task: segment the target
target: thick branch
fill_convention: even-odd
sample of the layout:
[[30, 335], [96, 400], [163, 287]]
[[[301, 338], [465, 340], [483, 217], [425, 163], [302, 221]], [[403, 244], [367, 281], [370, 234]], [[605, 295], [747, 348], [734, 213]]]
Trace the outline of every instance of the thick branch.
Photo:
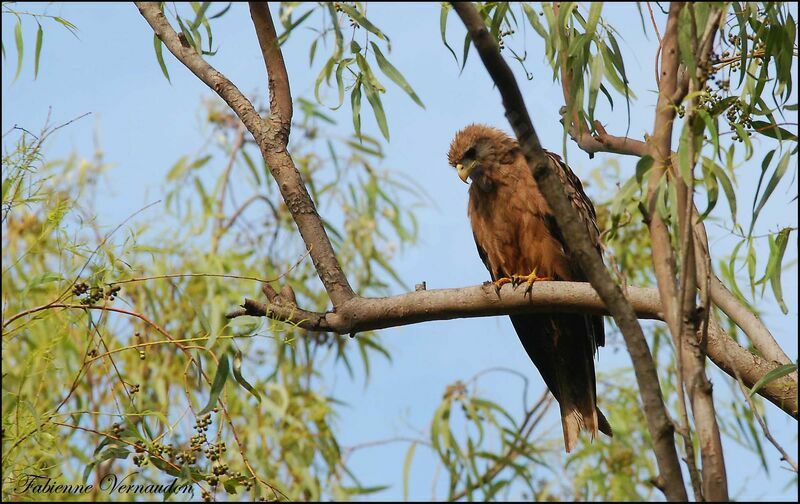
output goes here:
[[265, 2], [250, 2], [250, 12], [267, 70], [270, 100], [270, 113], [266, 137], [258, 143], [262, 153], [276, 180], [284, 200], [296, 223], [313, 261], [316, 270], [330, 297], [334, 307], [338, 307], [355, 295], [341, 267], [313, 202], [286, 148], [292, 119], [292, 102], [287, 72], [270, 12]]
[[535, 179], [553, 212], [571, 252], [610, 311], [623, 335], [632, 359], [657, 460], [665, 494], [669, 500], [686, 500], [687, 496], [675, 447], [673, 428], [668, 419], [662, 396], [654, 363], [644, 336], [633, 309], [606, 269], [580, 218], [565, 194], [561, 177], [554, 172], [539, 142], [515, 79], [511, 70], [500, 54], [496, 41], [490, 34], [473, 4], [469, 3], [453, 3], [454, 8], [463, 21], [480, 56], [501, 94], [506, 113]]
[[319, 216], [299, 173], [286, 149], [292, 114], [291, 98], [286, 71], [269, 11], [265, 4], [251, 4], [251, 13], [267, 67], [269, 78], [271, 113], [269, 119], [264, 122], [250, 102], [233, 83], [204, 60], [185, 40], [180, 38], [159, 8], [159, 4], [152, 2], [136, 2], [137, 8], [159, 38], [173, 55], [224, 100], [242, 121], [257, 143], [304, 241], [320, 277], [335, 307], [352, 298], [354, 294], [339, 264]]
[[[600, 298], [590, 284], [581, 282], [538, 282], [528, 295], [523, 287], [516, 288], [506, 285], [497, 291], [492, 283], [455, 289], [422, 290], [396, 296], [380, 298], [356, 298], [334, 312], [320, 313], [304, 311], [291, 304], [263, 303], [247, 299], [242, 309], [229, 313], [229, 317], [244, 315], [265, 316], [285, 321], [311, 331], [328, 331], [344, 334], [394, 327], [430, 321], [527, 313], [583, 313], [607, 315], [608, 311]], [[660, 304], [656, 289], [628, 287], [629, 299], [639, 318], [648, 319], [661, 319]]]

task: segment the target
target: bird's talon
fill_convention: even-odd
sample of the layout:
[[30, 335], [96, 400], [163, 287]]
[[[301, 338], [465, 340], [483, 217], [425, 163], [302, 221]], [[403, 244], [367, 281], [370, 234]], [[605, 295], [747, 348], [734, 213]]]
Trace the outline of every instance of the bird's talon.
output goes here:
[[524, 293], [526, 295], [530, 295], [532, 291], [533, 284], [538, 281], [552, 281], [554, 278], [547, 276], [542, 277], [538, 276], [537, 270], [535, 268], [530, 274], [526, 275], [520, 275], [518, 274], [512, 275], [512, 281], [515, 286], [523, 283], [527, 284]]
[[508, 283], [512, 283], [511, 279], [507, 277], [503, 277], [493, 282], [495, 289], [496, 292], [499, 296], [499, 292], [502, 286]]

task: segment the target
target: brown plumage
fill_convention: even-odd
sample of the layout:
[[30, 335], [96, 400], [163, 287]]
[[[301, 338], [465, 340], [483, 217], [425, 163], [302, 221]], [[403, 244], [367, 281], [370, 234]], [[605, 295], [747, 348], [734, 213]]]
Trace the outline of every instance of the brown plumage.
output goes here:
[[[585, 281], [586, 277], [570, 255], [550, 209], [540, 191], [515, 140], [496, 128], [473, 124], [458, 132], [450, 146], [448, 160], [465, 182], [470, 178], [468, 213], [479, 254], [494, 280], [536, 272], [537, 276], [568, 281]], [[594, 355], [598, 346], [604, 346], [603, 318], [599, 316], [560, 314], [511, 315], [512, 323], [527, 353], [540, 372], [547, 386], [559, 403], [566, 451], [572, 451], [581, 429], [588, 430], [593, 438], [598, 430], [612, 436], [610, 425], [596, 406]], [[583, 191], [580, 181], [556, 154], [547, 153], [558, 172], [573, 204], [578, 209], [590, 233], [600, 249], [599, 234], [593, 205]]]

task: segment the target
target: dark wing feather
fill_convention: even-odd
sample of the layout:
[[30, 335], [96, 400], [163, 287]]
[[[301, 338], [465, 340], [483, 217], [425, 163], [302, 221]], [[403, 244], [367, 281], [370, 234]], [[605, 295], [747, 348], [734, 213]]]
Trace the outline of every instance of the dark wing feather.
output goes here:
[[[595, 209], [591, 201], [585, 193], [581, 182], [568, 165], [563, 162], [559, 156], [551, 152], [547, 152], [554, 165], [573, 206], [577, 209], [598, 252], [602, 256], [602, 249], [599, 228], [597, 224]], [[587, 316], [587, 328], [595, 343], [595, 347], [605, 345], [605, 338], [603, 316]], [[560, 229], [557, 224], [554, 216], [548, 215], [545, 219], [548, 230], [555, 239], [568, 251], [567, 246]], [[574, 271], [574, 277], [570, 280], [581, 281], [588, 281], [587, 276], [576, 263]]]

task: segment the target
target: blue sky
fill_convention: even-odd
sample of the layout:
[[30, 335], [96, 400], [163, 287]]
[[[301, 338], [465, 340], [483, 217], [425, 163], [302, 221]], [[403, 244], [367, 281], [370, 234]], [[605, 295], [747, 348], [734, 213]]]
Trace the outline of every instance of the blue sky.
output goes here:
[[[97, 200], [103, 224], [114, 225], [154, 199], [169, 167], [182, 155], [200, 148], [205, 137], [200, 102], [213, 93], [165, 51], [172, 82], [164, 80], [152, 50], [152, 32], [132, 4], [47, 4], [47, 13], [64, 17], [79, 26], [78, 39], [53, 23], [46, 24], [40, 78], [33, 80], [31, 56], [36, 24], [25, 19], [26, 63], [18, 82], [11, 83], [16, 65], [10, 19], [3, 17], [3, 37], [7, 57], [2, 66], [2, 132], [17, 124], [36, 131], [43, 123], [51, 106], [56, 124], [90, 111], [93, 115], [58, 133], [49, 144], [48, 157], [66, 157], [71, 151], [91, 158], [94, 132], [98, 130], [107, 161], [114, 165]], [[399, 274], [410, 285], [426, 280], [428, 289], [480, 284], [489, 277], [476, 253], [466, 214], [467, 190], [447, 165], [446, 152], [454, 132], [470, 122], [482, 122], [509, 130], [498, 95], [474, 51], [462, 74], [439, 38], [439, 3], [409, 5], [369, 4], [368, 17], [392, 38], [390, 60], [402, 71], [427, 107], [422, 110], [386, 78], [388, 91], [383, 98], [392, 134], [383, 166], [429, 187], [434, 203], [417, 211], [421, 239], [396, 259]], [[530, 377], [529, 402], [541, 393], [543, 385], [506, 317], [435, 322], [383, 331], [383, 342], [392, 353], [393, 363], [376, 360], [368, 388], [338, 372], [330, 391], [351, 405], [342, 411], [339, 427], [343, 446], [415, 433], [411, 427], [424, 432], [447, 385], [490, 367], [509, 367]], [[621, 33], [621, 44], [631, 81], [639, 97], [632, 108], [630, 136], [640, 138], [652, 127], [655, 36], [644, 37], [636, 6], [609, 4], [603, 14]], [[210, 61], [245, 93], [265, 93], [264, 67], [246, 7], [238, 4], [214, 24], [214, 40], [220, 52]], [[543, 145], [561, 153], [562, 134], [557, 115], [564, 98], [543, 56], [542, 43], [532, 29], [518, 30], [519, 48], [525, 35], [531, 81], [526, 80], [518, 64], [513, 66]], [[732, 443], [725, 443], [731, 494], [739, 499], [793, 499], [797, 493], [772, 446], [765, 446], [770, 472], [768, 476], [756, 468], [755, 459]], [[393, 484], [381, 497], [402, 498], [401, 473], [406, 444], [399, 443], [355, 451], [350, 460], [366, 485]], [[308, 65], [309, 32], [300, 28], [283, 47], [294, 98], [313, 98], [314, 83], [327, 50], [321, 46], [313, 68]], [[784, 292], [790, 315], [782, 315], [770, 295], [759, 305], [769, 326], [790, 357], [797, 357], [797, 286], [796, 267], [784, 275]], [[760, 217], [759, 232], [774, 231], [777, 224], [797, 226], [797, 201], [788, 202], [797, 192], [797, 178], [782, 183]], [[522, 416], [519, 379], [495, 374], [480, 380], [482, 393]], [[420, 499], [430, 498], [434, 457], [420, 446], [411, 469], [410, 496]], [[583, 179], [594, 168], [618, 159], [624, 178], [633, 173], [635, 160], [600, 154], [591, 160], [570, 142], [568, 148], [570, 166]], [[797, 423], [767, 404], [768, 419], [777, 438], [797, 457]], [[598, 368], [601, 373], [629, 363], [619, 337], [601, 352]], [[737, 196], [745, 212], [753, 198], [756, 163], [741, 167]], [[625, 107], [599, 105], [597, 114], [613, 133], [624, 133]], [[727, 255], [734, 243], [718, 228], [710, 227], [714, 254]], [[464, 33], [455, 14], [450, 15], [448, 32], [450, 43], [459, 53]], [[362, 116], [365, 131], [377, 137], [379, 132], [368, 109]], [[344, 127], [350, 127], [350, 110], [347, 105], [332, 113]], [[797, 260], [797, 238], [793, 232], [785, 262]], [[558, 431], [558, 416], [554, 407], [544, 423]], [[757, 154], [766, 152], [767, 143], [756, 140]], [[326, 91], [326, 104], [335, 100], [335, 91]], [[592, 181], [587, 182], [590, 196], [598, 190]], [[723, 380], [717, 372], [711, 376], [719, 384]], [[714, 389], [726, 394], [727, 384]], [[28, 6], [38, 12], [43, 6]], [[656, 10], [662, 28], [663, 16]]]

